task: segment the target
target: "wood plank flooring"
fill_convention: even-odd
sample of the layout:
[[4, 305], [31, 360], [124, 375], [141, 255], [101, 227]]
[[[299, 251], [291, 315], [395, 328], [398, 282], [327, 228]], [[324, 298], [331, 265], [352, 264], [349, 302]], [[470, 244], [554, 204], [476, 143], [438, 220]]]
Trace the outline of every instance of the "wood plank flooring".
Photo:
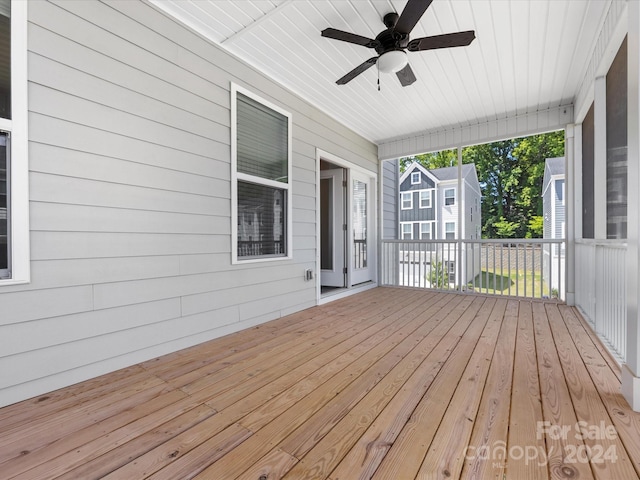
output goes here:
[[0, 410], [0, 479], [134, 479], [291, 480], [316, 479], [338, 480], [487, 479], [640, 479], [640, 414], [632, 412], [620, 393], [620, 371], [574, 308], [558, 303], [398, 288], [377, 288], [38, 397]]

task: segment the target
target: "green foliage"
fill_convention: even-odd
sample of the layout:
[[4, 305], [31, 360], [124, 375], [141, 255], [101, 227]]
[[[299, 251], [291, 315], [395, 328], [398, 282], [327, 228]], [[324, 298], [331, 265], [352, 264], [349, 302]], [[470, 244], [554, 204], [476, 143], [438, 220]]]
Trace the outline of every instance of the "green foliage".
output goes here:
[[508, 221], [502, 216], [499, 221], [498, 221], [493, 224], [495, 229], [496, 235], [499, 238], [518, 238], [517, 234], [519, 230], [519, 224], [516, 222], [512, 222]]
[[540, 214], [532, 217], [529, 221], [529, 229], [526, 234], [525, 238], [541, 238], [543, 235], [543, 226], [544, 228], [543, 218]]
[[448, 167], [457, 165], [457, 150], [445, 150], [438, 152], [422, 154], [409, 157], [404, 157], [400, 159], [400, 173], [404, 173], [407, 167], [415, 161], [419, 163], [428, 169], [432, 169]]
[[564, 131], [550, 133], [474, 146], [463, 149], [463, 163], [475, 163], [483, 197], [482, 206], [483, 238], [536, 238], [542, 236], [542, 229], [537, 227], [538, 223], [530, 224], [534, 217], [542, 215], [543, 206], [541, 193], [546, 158], [560, 157], [564, 155]]
[[[482, 238], [537, 238], [542, 236], [541, 220], [535, 218], [542, 215], [543, 204], [541, 196], [545, 159], [564, 156], [564, 130], [549, 133], [473, 146], [463, 148], [462, 164], [475, 163], [482, 194]], [[457, 164], [457, 150], [447, 150], [440, 152], [424, 154], [400, 159], [400, 169], [402, 173], [413, 161], [417, 161], [429, 169], [453, 166]]]
[[431, 264], [431, 268], [429, 274], [429, 278], [428, 278], [431, 288], [443, 289], [449, 287], [449, 279], [445, 267], [442, 262], [436, 262]]

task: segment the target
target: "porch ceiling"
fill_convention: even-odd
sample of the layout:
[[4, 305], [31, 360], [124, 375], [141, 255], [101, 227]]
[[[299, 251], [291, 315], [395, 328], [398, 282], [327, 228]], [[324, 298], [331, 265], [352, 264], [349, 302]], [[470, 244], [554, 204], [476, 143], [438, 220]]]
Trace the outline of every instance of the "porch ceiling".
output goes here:
[[337, 79], [373, 55], [370, 49], [321, 37], [321, 29], [332, 27], [373, 38], [384, 28], [381, 18], [390, 11], [402, 12], [407, 0], [242, 0], [151, 0], [156, 4], [220, 45], [287, 87], [364, 137], [378, 144], [395, 139], [448, 127], [460, 127], [543, 111], [574, 103], [611, 1], [532, 0], [528, 1], [486, 0], [435, 0], [412, 32], [412, 38], [473, 29], [477, 39], [468, 47], [410, 53], [410, 63], [418, 79], [412, 86], [402, 88], [394, 74], [381, 75], [381, 91], [376, 90], [377, 70], [373, 67], [343, 87], [334, 84]]

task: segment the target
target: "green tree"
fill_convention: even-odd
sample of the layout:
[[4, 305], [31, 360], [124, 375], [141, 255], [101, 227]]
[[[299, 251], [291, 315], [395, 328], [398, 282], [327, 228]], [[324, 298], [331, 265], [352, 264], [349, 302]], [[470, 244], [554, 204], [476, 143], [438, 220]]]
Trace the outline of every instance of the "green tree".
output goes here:
[[529, 227], [528, 231], [525, 236], [525, 238], [541, 238], [543, 235], [543, 226], [544, 228], [543, 220], [543, 216], [536, 215], [532, 217], [529, 221]]
[[427, 169], [432, 169], [448, 167], [457, 165], [457, 150], [442, 150], [444, 151], [422, 154], [409, 157], [404, 157], [400, 159], [400, 172], [403, 174], [407, 167], [415, 161], [419, 163]]
[[[466, 147], [462, 151], [462, 163], [475, 163], [482, 194], [482, 238], [535, 238], [543, 236], [540, 221], [535, 218], [541, 216], [543, 204], [541, 196], [545, 162], [546, 158], [560, 157], [564, 155], [564, 131], [548, 133]], [[457, 165], [457, 150], [446, 150], [439, 152], [423, 154], [400, 159], [400, 169], [403, 173], [412, 162], [417, 161], [426, 168], [431, 169], [453, 166]]]
[[542, 236], [542, 230], [537, 227], [537, 223], [530, 224], [534, 217], [542, 215], [542, 185], [546, 158], [560, 157], [564, 155], [564, 131], [559, 131], [527, 137], [513, 139], [465, 148], [463, 152], [463, 163], [475, 162], [483, 197], [482, 206], [483, 238], [534, 238]]

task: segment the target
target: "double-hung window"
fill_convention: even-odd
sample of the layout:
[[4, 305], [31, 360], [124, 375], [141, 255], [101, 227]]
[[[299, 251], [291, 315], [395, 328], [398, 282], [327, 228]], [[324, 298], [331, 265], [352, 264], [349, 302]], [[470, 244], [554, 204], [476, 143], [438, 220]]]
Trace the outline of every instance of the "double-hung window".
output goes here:
[[431, 208], [431, 190], [424, 190], [420, 191], [420, 201], [419, 208]]
[[420, 239], [426, 240], [430, 240], [433, 238], [432, 235], [432, 222], [421, 222], [420, 225]]
[[232, 86], [232, 262], [275, 260], [292, 257], [291, 232], [291, 184], [291, 114], [236, 85]]
[[453, 222], [446, 222], [445, 225], [445, 239], [449, 240], [457, 238], [456, 237], [456, 224]]
[[446, 206], [450, 206], [455, 205], [455, 201], [456, 189], [454, 188], [448, 188], [444, 190], [444, 205]]
[[413, 238], [413, 224], [411, 223], [402, 223], [402, 239], [412, 240]]
[[27, 1], [0, 0], [0, 285], [29, 282], [28, 164], [27, 143], [27, 58], [26, 54], [27, 10]]
[[413, 192], [402, 192], [401, 195], [401, 209], [404, 210], [409, 210], [413, 208]]

